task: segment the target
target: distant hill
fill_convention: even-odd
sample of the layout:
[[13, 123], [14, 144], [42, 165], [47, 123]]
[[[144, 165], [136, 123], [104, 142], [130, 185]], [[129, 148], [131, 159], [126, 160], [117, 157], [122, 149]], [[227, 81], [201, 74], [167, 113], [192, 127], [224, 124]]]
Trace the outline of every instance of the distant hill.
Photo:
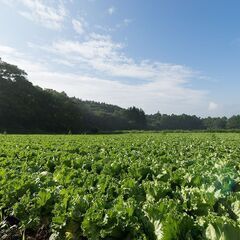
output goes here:
[[210, 118], [202, 119], [196, 116], [182, 115], [169, 115], [157, 113], [152, 115], [146, 115], [143, 110], [133, 107], [126, 109], [114, 105], [89, 101], [83, 101], [77, 98], [69, 98], [66, 93], [48, 89], [43, 89], [34, 85], [28, 81], [26, 72], [13, 65], [0, 61], [0, 132], [19, 133], [88, 133], [90, 132], [95, 133], [101, 131], [128, 130], [145, 130], [184, 129], [182, 130], [210, 129], [240, 128], [240, 116], [234, 116], [230, 119], [224, 118]]

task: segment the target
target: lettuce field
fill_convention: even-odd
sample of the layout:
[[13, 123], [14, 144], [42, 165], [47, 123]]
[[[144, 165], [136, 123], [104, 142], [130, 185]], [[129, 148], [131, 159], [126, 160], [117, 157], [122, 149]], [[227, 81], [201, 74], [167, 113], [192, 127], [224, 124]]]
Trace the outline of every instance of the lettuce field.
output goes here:
[[103, 135], [0, 135], [0, 239], [79, 240], [117, 239], [126, 240], [181, 240], [188, 239], [231, 240], [240, 239], [240, 133], [143, 133], [137, 134]]

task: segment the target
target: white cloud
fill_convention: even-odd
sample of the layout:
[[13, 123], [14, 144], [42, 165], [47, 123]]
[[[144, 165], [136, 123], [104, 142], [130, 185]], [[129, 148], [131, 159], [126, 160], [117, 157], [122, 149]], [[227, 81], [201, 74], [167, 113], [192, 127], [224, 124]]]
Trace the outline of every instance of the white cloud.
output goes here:
[[85, 32], [86, 21], [85, 23], [84, 19], [79, 20], [73, 19], [72, 20], [72, 24], [74, 29], [77, 33], [81, 35], [82, 34]]
[[16, 65], [26, 71], [27, 73], [32, 72], [37, 72], [46, 71], [47, 68], [42, 64], [29, 58], [24, 54], [20, 52], [16, 49], [5, 45], [0, 45], [0, 55], [2, 58], [2, 60], [8, 62], [8, 63]]
[[15, 49], [11, 47], [2, 45], [0, 45], [0, 53], [3, 54], [11, 54], [15, 52]]
[[128, 57], [123, 53], [124, 47], [121, 43], [117, 43], [113, 42], [110, 36], [95, 34], [94, 33], [90, 35], [88, 40], [80, 42], [78, 41], [60, 41], [54, 42], [52, 46], [47, 49], [62, 57], [79, 64], [84, 64], [95, 71], [96, 70], [109, 76], [113, 77], [130, 78], [143, 80], [147, 82], [154, 81], [158, 81], [165, 82], [165, 85], [171, 85], [173, 82], [182, 84], [188, 82], [191, 77], [196, 77], [196, 74], [190, 69], [184, 66], [172, 64], [156, 62], [145, 60], [137, 62], [133, 59]]
[[121, 28], [126, 27], [128, 27], [131, 22], [132, 24], [133, 20], [131, 19], [126, 18], [124, 19], [120, 22], [114, 26], [110, 27], [108, 26], [104, 26], [97, 24], [93, 27], [96, 27], [94, 28], [101, 31], [102, 32], [108, 33], [117, 31], [118, 30]]
[[209, 102], [208, 109], [209, 111], [213, 111], [217, 110], [219, 106], [218, 105], [217, 103], [213, 102]]
[[[202, 106], [199, 97], [199, 93], [191, 90], [186, 90], [177, 88], [171, 89], [167, 89], [167, 91], [162, 91], [157, 84], [151, 85], [147, 84], [136, 86], [124, 84], [120, 82], [107, 79], [103, 79], [91, 76], [83, 76], [75, 74], [65, 74], [53, 72], [43, 72], [39, 73], [34, 73], [30, 76], [42, 86], [56, 89], [59, 91], [65, 91], [72, 96], [76, 96], [83, 99], [87, 99], [119, 105], [123, 107], [127, 107], [134, 105], [142, 108], [148, 112], [155, 112], [158, 110], [169, 113], [171, 112], [180, 113], [185, 112], [190, 113]], [[172, 96], [173, 92], [176, 96]]]
[[20, 4], [21, 9], [22, 10], [18, 9], [18, 13], [24, 17], [32, 21], [37, 23], [50, 29], [58, 30], [62, 28], [64, 20], [67, 15], [67, 13], [62, 1], [60, 0], [51, 0], [53, 1], [45, 0], [14, 0], [16, 1], [11, 0], [5, 1], [7, 0], [0, 0], [4, 3], [9, 5], [10, 6], [14, 7], [18, 4]]
[[62, 59], [61, 59], [55, 58], [57, 59], [52, 59], [52, 62], [56, 63], [60, 65], [64, 65], [70, 67], [75, 67], [73, 66], [75, 65], [70, 62], [66, 60]]
[[1, 2], [6, 5], [12, 7], [14, 6], [14, 1], [12, 0], [0, 0], [0, 2]]
[[93, 27], [95, 27], [95, 29], [105, 32], [111, 32], [115, 31], [115, 28], [103, 26], [98, 24], [97, 24]]
[[[128, 107], [132, 105], [143, 108], [146, 112], [151, 113], [159, 111], [163, 113], [187, 113], [199, 115], [207, 114], [214, 115], [227, 113], [228, 115], [237, 113], [239, 106], [234, 106], [231, 104], [215, 103], [207, 91], [193, 88], [192, 81], [197, 79], [205, 81], [209, 78], [201, 75], [187, 66], [148, 60], [149, 59], [138, 60], [126, 54], [125, 45], [114, 41], [111, 36], [93, 33], [89, 35], [90, 26], [88, 26], [84, 18], [73, 16], [69, 16], [65, 6], [70, 0], [0, 0], [0, 3], [4, 3], [13, 8], [24, 17], [47, 28], [59, 30], [63, 28], [65, 21], [68, 20], [72, 27], [78, 34], [83, 34], [82, 38], [76, 36], [72, 39], [59, 39], [59, 34], [53, 38], [59, 40], [54, 42], [50, 42], [44, 46], [37, 46], [29, 43], [28, 47], [39, 48], [32, 51], [25, 50], [29, 55], [20, 52], [10, 46], [0, 45], [0, 57], [6, 61], [17, 65], [28, 73], [30, 81], [43, 87], [55, 89], [61, 91], [65, 91], [71, 96], [75, 96], [84, 99], [100, 101], [119, 105], [123, 107]], [[126, 27], [134, 20], [124, 17], [116, 24], [107, 26], [95, 25], [95, 31], [110, 33], [117, 30], [121, 27]], [[104, 10], [106, 14], [113, 15], [116, 11], [114, 6]], [[53, 37], [51, 36], [43, 36], [38, 42], [42, 42]], [[67, 36], [67, 32], [64, 32], [63, 36]], [[239, 39], [235, 39], [237, 44]]]
[[113, 7], [108, 8], [108, 11], [109, 15], [113, 15], [114, 14], [116, 10], [115, 7], [111, 6]]
[[[195, 76], [193, 71], [183, 66], [171, 64], [159, 63], [152, 63], [149, 61], [136, 62], [132, 59], [127, 58], [123, 53], [117, 52], [123, 48], [122, 44], [114, 43], [109, 36], [105, 36], [92, 34], [87, 42], [73, 42], [65, 41], [54, 43], [53, 54], [57, 54], [55, 59], [59, 59], [58, 64], [71, 68], [70, 72], [63, 72], [62, 69], [56, 71], [49, 68], [45, 61], [37, 62], [15, 51], [0, 52], [4, 60], [17, 65], [25, 70], [29, 75], [30, 81], [42, 87], [55, 89], [59, 91], [65, 91], [71, 96], [75, 96], [84, 99], [92, 100], [114, 104], [124, 107], [128, 107], [134, 105], [142, 108], [148, 113], [153, 113], [159, 110], [163, 113], [179, 113], [199, 114], [204, 112], [204, 107], [207, 103], [207, 92], [193, 89], [186, 87], [185, 83], [189, 82], [191, 78]], [[92, 71], [84, 72], [76, 72], [83, 62], [91, 66]], [[129, 78], [133, 78], [133, 81], [141, 79], [141, 83], [136, 84], [130, 80], [129, 82], [124, 82], [116, 79], [120, 76]], [[109, 56], [110, 60], [103, 66], [93, 64], [95, 57], [100, 62], [105, 61]], [[110, 46], [104, 44], [108, 41], [112, 42]], [[116, 62], [118, 57], [122, 58], [120, 62]], [[7, 48], [1, 46], [0, 50]], [[119, 66], [120, 72], [116, 72]]]

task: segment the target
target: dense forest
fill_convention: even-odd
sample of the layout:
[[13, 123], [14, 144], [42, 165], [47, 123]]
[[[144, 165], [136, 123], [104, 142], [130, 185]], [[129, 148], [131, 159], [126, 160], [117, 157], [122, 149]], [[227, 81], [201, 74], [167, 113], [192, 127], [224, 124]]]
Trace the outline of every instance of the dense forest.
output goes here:
[[69, 97], [63, 92], [59, 92], [49, 89], [43, 89], [34, 85], [27, 80], [27, 73], [16, 66], [7, 63], [0, 60], [0, 133], [6, 132], [9, 133], [94, 133], [106, 131], [123, 130], [193, 130], [216, 129], [240, 129], [240, 115], [229, 118], [224, 117], [220, 118], [201, 118], [184, 114], [180, 115], [169, 115], [157, 113], [152, 115], [146, 115], [143, 110], [133, 107], [126, 109], [113, 105], [89, 101], [84, 101], [74, 97]]

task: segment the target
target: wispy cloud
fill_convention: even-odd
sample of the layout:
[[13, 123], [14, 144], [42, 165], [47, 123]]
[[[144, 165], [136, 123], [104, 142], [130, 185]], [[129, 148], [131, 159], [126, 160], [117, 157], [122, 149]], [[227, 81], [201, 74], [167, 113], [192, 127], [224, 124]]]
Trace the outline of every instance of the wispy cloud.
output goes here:
[[[178, 113], [186, 112], [187, 113], [194, 113], [198, 114], [200, 107], [203, 111], [207, 111], [208, 105], [208, 91], [194, 89], [187, 86], [192, 80], [200, 77], [197, 72], [185, 66], [169, 63], [155, 62], [148, 60], [137, 61], [127, 56], [124, 52], [124, 45], [120, 43], [114, 42], [110, 36], [93, 33], [88, 36], [87, 40], [80, 41], [62, 40], [54, 42], [49, 46], [38, 46], [43, 50], [55, 55], [55, 58], [63, 60], [62, 64], [70, 66], [71, 68], [70, 73], [77, 69], [84, 68], [86, 69], [78, 74], [66, 74], [55, 73], [61, 76], [54, 86], [57, 89], [59, 83], [64, 84], [69, 94], [85, 99], [89, 99], [111, 103], [126, 107], [130, 105], [135, 105], [141, 107], [147, 111], [152, 113], [158, 111], [169, 113], [173, 112]], [[66, 82], [74, 82], [73, 88]], [[36, 75], [37, 80], [41, 74]], [[34, 48], [38, 47], [34, 44]], [[51, 81], [55, 81], [53, 77]]]
[[[126, 54], [126, 47], [123, 43], [114, 41], [110, 35], [98, 34], [94, 32], [90, 33], [85, 19], [72, 17], [70, 19], [73, 29], [79, 34], [85, 35], [82, 40], [70, 39], [63, 39], [55, 40], [45, 45], [38, 45], [34, 43], [29, 43], [28, 47], [37, 51], [38, 60], [32, 55], [28, 56], [9, 46], [0, 45], [0, 55], [4, 60], [17, 65], [28, 73], [30, 81], [42, 87], [55, 89], [59, 91], [65, 91], [71, 96], [75, 96], [84, 99], [110, 103], [119, 105], [123, 107], [128, 107], [132, 105], [143, 108], [146, 112], [151, 113], [157, 112], [158, 110], [164, 113], [191, 113], [208, 112], [209, 102], [207, 91], [195, 89], [189, 86], [192, 80], [201, 78], [197, 72], [186, 66], [170, 63], [154, 61], [147, 59], [138, 60]], [[16, 0], [24, 6], [20, 13], [27, 12], [25, 16], [34, 21], [48, 27], [48, 24], [53, 24], [52, 29], [61, 29], [68, 12], [64, 8], [63, 1], [53, 0], [55, 5], [49, 1], [32, 0]], [[122, 26], [126, 26], [131, 23], [132, 19], [122, 18]], [[108, 14], [114, 14], [115, 8], [113, 12]]]
[[108, 13], [109, 15], [113, 15], [115, 13], [116, 9], [114, 6], [112, 6], [108, 8]]
[[58, 30], [62, 28], [64, 20], [67, 15], [67, 12], [62, 1], [60, 0], [54, 0], [50, 1], [44, 0], [7, 0], [9, 1], [4, 0], [0, 0], [4, 3], [10, 5], [8, 6], [14, 7], [17, 5], [21, 5], [21, 10], [17, 9], [18, 13], [24, 17], [32, 21], [50, 29], [53, 29]]
[[8, 63], [17, 65], [18, 66], [24, 70], [29, 73], [33, 72], [37, 72], [46, 71], [47, 68], [43, 64], [38, 61], [37, 61], [23, 53], [12, 47], [0, 44], [0, 56], [1, 56], [3, 61], [7, 61]]
[[107, 33], [108, 32], [109, 33], [115, 31], [115, 28], [107, 26], [104, 26], [97, 24], [94, 26], [96, 30]]
[[14, 7], [14, 1], [12, 0], [0, 0], [0, 3], [2, 3], [8, 6], [13, 7]]
[[113, 26], [109, 27], [111, 26], [104, 26], [97, 24], [94, 26], [97, 31], [99, 31], [100, 29], [101, 32], [106, 34], [107, 33], [111, 33], [116, 31], [120, 29], [120, 28], [127, 27], [133, 22], [133, 19], [126, 18], [124, 19], [118, 23]]
[[0, 45], [0, 53], [3, 54], [13, 54], [15, 51], [15, 49], [11, 47], [3, 45]]
[[89, 39], [82, 42], [78, 41], [62, 40], [53, 43], [51, 47], [45, 47], [45, 50], [51, 51], [60, 56], [74, 62], [78, 61], [78, 63], [85, 64], [92, 69], [97, 70], [109, 76], [116, 77], [140, 79], [147, 82], [152, 81], [164, 80], [170, 82], [175, 81], [179, 83], [185, 83], [192, 77], [196, 75], [191, 69], [180, 65], [156, 62], [152, 62], [148, 60], [144, 60], [137, 62], [133, 59], [126, 56], [123, 52], [124, 48], [123, 44], [112, 41], [111, 37], [107, 35], [101, 35], [93, 33], [89, 35]]
[[[22, 16], [35, 24], [33, 28], [29, 27], [29, 41], [33, 42], [27, 45], [23, 53], [12, 46], [20, 46], [24, 49], [26, 37], [12, 36], [13, 32], [3, 29], [4, 39], [12, 39], [11, 43], [16, 43], [11, 46], [0, 44], [0, 56], [3, 60], [17, 65], [28, 73], [30, 81], [41, 86], [67, 92], [70, 96], [116, 104], [125, 107], [135, 105], [142, 108], [149, 113], [159, 111], [163, 113], [175, 113], [208, 114], [212, 115], [223, 112], [237, 113], [239, 106], [232, 107], [223, 104], [220, 100], [213, 99], [213, 93], [209, 94], [208, 90], [202, 89], [208, 85], [201, 82], [212, 81], [210, 89], [214, 89], [212, 85], [216, 83], [207, 76], [201, 74], [190, 67], [172, 62], [156, 61], [149, 59], [140, 59], [141, 49], [138, 49], [138, 58], [127, 53], [131, 46], [126, 46], [127, 41], [120, 42], [116, 39], [130, 39], [129, 43], [135, 44], [128, 34], [131, 29], [125, 29], [131, 24], [137, 28], [140, 23], [134, 14], [130, 15], [123, 14], [114, 3], [109, 3], [102, 12], [95, 12], [96, 16], [91, 16], [93, 4], [96, 9], [97, 0], [88, 0], [80, 6], [78, 0], [0, 0], [0, 4], [4, 10], [12, 8], [13, 12]], [[16, 24], [20, 17], [8, 19], [10, 31], [16, 25], [23, 27], [28, 26], [27, 21], [20, 21]], [[60, 32], [48, 32], [42, 31], [41, 26], [55, 30], [63, 30]], [[235, 38], [232, 44], [240, 47], [239, 38]], [[39, 29], [39, 34], [33, 36], [34, 28]], [[116, 30], [121, 33], [116, 34]]]
[[80, 19], [82, 20], [72, 19], [72, 24], [74, 29], [77, 33], [81, 35], [82, 34], [85, 32], [85, 28], [86, 24], [85, 20], [82, 18]]

